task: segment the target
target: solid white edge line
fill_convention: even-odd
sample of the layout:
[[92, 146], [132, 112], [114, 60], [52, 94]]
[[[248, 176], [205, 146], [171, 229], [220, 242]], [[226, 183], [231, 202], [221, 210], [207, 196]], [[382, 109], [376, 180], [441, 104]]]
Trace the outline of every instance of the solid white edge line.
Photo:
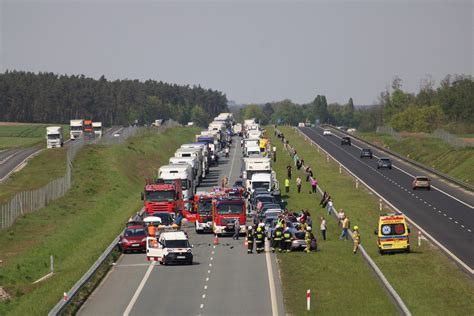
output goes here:
[[[474, 206], [471, 205], [457, 198], [437, 187], [433, 185], [430, 187], [440, 192], [453, 199], [462, 204], [474, 210]], [[393, 164], [392, 165], [393, 167], [398, 170], [413, 178], [415, 177], [415, 176], [397, 166]], [[362, 148], [355, 144], [350, 144], [353, 146], [361, 150]], [[337, 138], [341, 139], [341, 137], [335, 134], [332, 134]], [[374, 155], [373, 156], [378, 159], [379, 157], [380, 156]], [[394, 158], [402, 160], [401, 159], [397, 157]], [[409, 162], [405, 162], [405, 163], [410, 164]], [[381, 150], [379, 149], [375, 149], [379, 151]], [[391, 155], [388, 152], [387, 155]]]
[[0, 183], [1, 183], [8, 178], [11, 174], [15, 172], [19, 167], [20, 166], [29, 159], [44, 150], [44, 147], [43, 149], [39, 149], [33, 153], [28, 156], [18, 164], [7, 174], [2, 178], [0, 179]]
[[276, 298], [276, 293], [272, 266], [271, 262], [269, 246], [267, 241], [265, 241], [265, 252], [267, 268], [270, 291], [270, 294], [272, 311], [272, 315], [274, 316], [278, 316], [278, 306]]
[[[471, 268], [465, 263], [455, 255], [439, 242], [432, 236], [423, 229], [415, 222], [391, 203], [387, 200], [375, 190], [371, 187], [367, 185], [367, 184], [348, 169], [341, 163], [321, 147], [319, 148], [328, 155], [332, 157], [332, 159], [336, 161], [344, 167], [346, 171], [352, 175], [353, 177], [357, 179], [368, 188], [388, 205], [399, 213], [404, 214], [405, 218], [411, 223], [420, 231], [439, 247], [444, 251], [450, 256], [466, 270], [470, 273], [474, 275], [474, 269]], [[311, 142], [315, 142], [311, 139], [310, 140]]]
[[154, 262], [153, 260], [148, 268], [142, 280], [134, 294], [123, 314], [123, 316], [128, 316], [139, 296], [146, 283], [146, 282], [149, 277], [154, 266]]

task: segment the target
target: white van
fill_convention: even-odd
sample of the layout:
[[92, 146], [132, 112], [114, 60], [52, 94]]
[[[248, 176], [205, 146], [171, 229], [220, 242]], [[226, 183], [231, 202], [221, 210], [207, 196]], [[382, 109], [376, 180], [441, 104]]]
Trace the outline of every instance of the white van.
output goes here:
[[183, 263], [192, 265], [193, 261], [192, 246], [189, 242], [188, 238], [183, 231], [165, 231], [160, 234], [158, 239], [153, 237], [147, 237], [147, 261], [157, 261], [161, 264], [167, 265], [169, 263]]
[[244, 157], [260, 157], [260, 147], [258, 146], [253, 145], [245, 147], [244, 153]]
[[[185, 200], [189, 200], [193, 198], [195, 191], [195, 184], [194, 180], [192, 167], [189, 165], [179, 164], [177, 165], [165, 165], [160, 167], [158, 171], [158, 178], [164, 180], [165, 184], [167, 181], [165, 180], [171, 180], [180, 179], [183, 192], [183, 197]], [[171, 183], [171, 181], [168, 182]]]

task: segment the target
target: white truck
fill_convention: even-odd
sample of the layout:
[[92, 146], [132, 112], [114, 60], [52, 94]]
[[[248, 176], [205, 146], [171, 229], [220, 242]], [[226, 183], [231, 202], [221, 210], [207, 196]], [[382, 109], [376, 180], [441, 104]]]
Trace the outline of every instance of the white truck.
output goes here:
[[271, 166], [271, 158], [257, 157], [253, 158], [244, 158], [242, 167], [243, 167], [242, 177], [244, 186], [251, 189], [252, 175], [255, 173], [266, 173], [271, 174], [272, 171]]
[[244, 127], [246, 130], [250, 128], [252, 125], [256, 124], [254, 117], [253, 119], [244, 120]]
[[221, 150], [221, 137], [219, 132], [217, 131], [212, 130], [208, 130], [206, 131], [202, 131], [201, 130], [200, 135], [196, 135], [196, 141], [200, 141], [197, 139], [201, 136], [209, 137], [213, 137], [214, 139], [214, 144], [213, 142], [214, 148], [210, 149], [216, 154]]
[[189, 242], [187, 235], [182, 231], [165, 231], [160, 234], [158, 238], [152, 237], [147, 237], [146, 243], [147, 259], [149, 261], [156, 261], [162, 264], [166, 265], [170, 263], [184, 263], [192, 266], [193, 261], [192, 246]]
[[200, 163], [197, 157], [171, 157], [169, 160], [169, 164], [172, 165], [188, 165], [192, 167], [194, 180], [195, 183], [199, 183], [199, 180], [201, 176], [201, 174], [197, 173], [201, 170], [199, 167], [199, 163]]
[[240, 136], [243, 130], [242, 124], [238, 123], [233, 126], [233, 133], [238, 135]]
[[207, 173], [209, 172], [209, 156], [210, 158], [209, 148], [207, 144], [203, 143], [186, 143], [188, 144], [183, 144], [182, 143], [181, 148], [186, 149], [197, 149], [201, 150], [203, 158], [202, 161], [202, 178], [205, 178]]
[[254, 144], [244, 147], [244, 157], [261, 157], [260, 147], [257, 145], [253, 145]]
[[226, 125], [224, 122], [214, 121], [209, 124], [208, 130], [217, 132], [220, 136], [220, 141], [223, 142], [227, 142], [228, 140], [227, 130]]
[[102, 137], [102, 122], [93, 122], [92, 124], [93, 132], [96, 138], [98, 138]]
[[165, 184], [166, 183], [173, 183], [175, 179], [181, 180], [183, 199], [187, 200], [191, 200], [195, 192], [195, 185], [193, 171], [190, 165], [179, 164], [181, 165], [165, 165], [160, 167], [158, 171], [158, 178], [163, 180]]
[[73, 140], [81, 138], [83, 134], [83, 119], [76, 119], [74, 120], [70, 120], [70, 139]]
[[63, 131], [61, 126], [49, 126], [51, 127], [46, 127], [46, 134], [47, 148], [58, 148], [63, 147]]
[[199, 160], [198, 161], [198, 165], [196, 166], [198, 169], [197, 173], [200, 175], [198, 179], [198, 184], [200, 184], [202, 180], [202, 176], [204, 171], [203, 166], [204, 166], [203, 161], [204, 158], [202, 152], [199, 148], [180, 148], [178, 149], [177, 149], [174, 155], [176, 157], [194, 157]]
[[277, 180], [275, 171], [271, 171], [270, 173], [266, 172], [261, 173], [259, 172], [253, 173], [251, 176], [250, 184], [250, 188], [251, 192], [258, 188], [263, 188], [269, 191], [270, 192], [275, 193], [280, 190], [279, 186], [279, 182]]

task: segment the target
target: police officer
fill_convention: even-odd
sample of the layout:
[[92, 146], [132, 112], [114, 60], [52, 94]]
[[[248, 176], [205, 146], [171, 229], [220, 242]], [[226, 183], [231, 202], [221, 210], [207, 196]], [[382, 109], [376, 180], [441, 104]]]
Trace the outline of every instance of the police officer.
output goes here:
[[275, 230], [274, 233], [272, 247], [272, 252], [275, 252], [275, 248], [276, 250], [277, 248], [280, 253], [282, 250], [282, 246], [281, 244], [283, 235], [283, 231], [282, 226], [278, 225], [277, 225]]
[[309, 225], [307, 228], [306, 226], [306, 230], [305, 237], [306, 247], [304, 251], [308, 253], [311, 252], [311, 228]]
[[254, 237], [253, 227], [252, 226], [248, 226], [247, 235], [248, 251], [249, 254], [253, 253]]
[[360, 235], [358, 226], [354, 226], [352, 236], [353, 241], [354, 245], [353, 249], [353, 253], [356, 254], [360, 243]]
[[255, 240], [256, 245], [256, 249], [257, 253], [262, 253], [260, 252], [264, 251], [264, 242], [265, 242], [263, 229], [259, 226], [256, 231]]
[[289, 229], [289, 227], [286, 227], [283, 233], [283, 237], [284, 249], [286, 252], [290, 252], [291, 250], [292, 239], [292, 235]]

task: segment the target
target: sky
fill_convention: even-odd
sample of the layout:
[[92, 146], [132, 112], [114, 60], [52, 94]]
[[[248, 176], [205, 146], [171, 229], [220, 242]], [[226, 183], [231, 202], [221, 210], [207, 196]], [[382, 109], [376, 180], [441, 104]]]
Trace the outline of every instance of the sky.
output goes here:
[[377, 97], [398, 75], [403, 81], [403, 89], [412, 92], [419, 88], [421, 80], [429, 76], [437, 83], [448, 74], [474, 74], [474, 0], [427, 1], [415, 0], [391, 1], [387, 0], [359, 1], [354, 0], [296, 1], [229, 1], [188, 1], [38, 0], [0, 0], [0, 71], [15, 70], [52, 72], [62, 74], [82, 74], [98, 79], [102, 74], [108, 79], [151, 79], [180, 84], [199, 85], [224, 92], [229, 99], [241, 103], [260, 103], [289, 99], [299, 103], [311, 102], [317, 94], [325, 94], [329, 102], [346, 103], [351, 96], [357, 105], [372, 104], [377, 101]]

